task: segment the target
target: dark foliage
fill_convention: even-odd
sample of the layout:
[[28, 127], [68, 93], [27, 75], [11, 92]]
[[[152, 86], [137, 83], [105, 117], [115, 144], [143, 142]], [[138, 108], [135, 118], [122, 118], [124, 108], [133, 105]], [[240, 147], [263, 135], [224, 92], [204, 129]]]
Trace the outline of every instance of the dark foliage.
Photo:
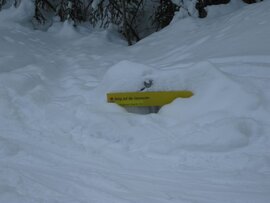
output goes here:
[[256, 3], [264, 0], [242, 0], [246, 3], [249, 4]]
[[92, 10], [92, 15], [90, 20], [94, 26], [99, 25], [100, 27], [107, 28], [111, 24], [117, 25], [119, 32], [123, 34], [123, 35], [127, 40], [130, 46], [132, 43], [132, 41], [138, 41], [141, 39], [137, 30], [139, 23], [143, 16], [139, 14], [141, 14], [143, 10], [144, 0], [101, 0], [96, 9]]
[[2, 7], [6, 4], [6, 0], [0, 0], [0, 10], [2, 10]]
[[[169, 25], [175, 14], [175, 12], [181, 9], [185, 9], [189, 15], [191, 15], [184, 4], [184, 1], [180, 1], [179, 5], [174, 4], [172, 0], [101, 0], [97, 1], [91, 0], [32, 0], [35, 4], [35, 13], [33, 17], [33, 25], [39, 25], [34, 28], [46, 30], [53, 22], [53, 17], [58, 16], [61, 22], [67, 21], [72, 21], [75, 26], [83, 22], [88, 22], [94, 26], [98, 26], [105, 29], [112, 25], [117, 28], [119, 33], [123, 34], [129, 45], [131, 45], [152, 32], [157, 31]], [[211, 5], [226, 4], [230, 2], [230, 0], [197, 0], [195, 7], [198, 11], [198, 17], [205, 18], [207, 15], [206, 7]], [[0, 10], [13, 4], [17, 7], [20, 3], [21, 0], [0, 0]], [[255, 3], [262, 0], [242, 0], [248, 4]]]
[[226, 4], [230, 2], [230, 0], [198, 0], [195, 6], [198, 11], [199, 17], [200, 18], [205, 18], [207, 15], [207, 11], [205, 9], [206, 6], [213, 5]]
[[160, 0], [155, 2], [158, 3], [158, 6], [155, 12], [154, 17], [154, 22], [156, 25], [156, 29], [157, 31], [165, 27], [170, 23], [173, 18], [176, 11], [179, 11], [180, 7], [176, 5], [171, 1], [165, 0]]

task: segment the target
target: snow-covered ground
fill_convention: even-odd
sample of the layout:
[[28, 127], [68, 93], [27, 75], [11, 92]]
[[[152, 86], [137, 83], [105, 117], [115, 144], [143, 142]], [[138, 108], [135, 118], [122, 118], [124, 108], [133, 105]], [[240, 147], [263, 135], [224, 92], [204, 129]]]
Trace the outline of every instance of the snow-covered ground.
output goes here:
[[[261, 3], [240, 7], [240, 3], [227, 5], [228, 11], [221, 16], [214, 7], [209, 8], [209, 18], [205, 19], [187, 18], [181, 21], [176, 17], [170, 26], [130, 47], [115, 34], [104, 31], [94, 31], [81, 27], [76, 29], [67, 23], [56, 23], [46, 32], [32, 30], [28, 21], [30, 1], [23, 1], [19, 9], [0, 11], [0, 203], [129, 203], [266, 203], [270, 202], [270, 27], [270, 0]], [[152, 79], [154, 83], [150, 90], [192, 90], [195, 94], [191, 99], [178, 99], [161, 109], [158, 114], [133, 114], [114, 104], [106, 104], [106, 93], [113, 91], [139, 91], [145, 79]]]

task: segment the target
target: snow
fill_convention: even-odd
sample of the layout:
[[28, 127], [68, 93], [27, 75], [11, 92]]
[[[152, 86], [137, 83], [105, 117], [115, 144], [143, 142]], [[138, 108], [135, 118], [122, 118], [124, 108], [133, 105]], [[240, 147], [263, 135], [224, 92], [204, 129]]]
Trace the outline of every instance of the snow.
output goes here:
[[[212, 17], [219, 12], [215, 9], [207, 20], [193, 18], [175, 19], [170, 26], [130, 47], [115, 34], [111, 35], [106, 31], [97, 31], [82, 27], [73, 27], [68, 21], [62, 24], [57, 22], [46, 32], [34, 30], [29, 25], [29, 1], [24, 1], [14, 15], [15, 7], [0, 12], [0, 186], [0, 203], [58, 202], [103, 203], [107, 202], [124, 203], [129, 202], [152, 203], [217, 203], [268, 203], [270, 199], [270, 63], [270, 1], [240, 7], [236, 2], [229, 5], [228, 12], [219, 17]], [[116, 91], [137, 91], [142, 89], [143, 81], [153, 79], [153, 85], [148, 91], [169, 90], [193, 90], [194, 96], [188, 99], [177, 99], [170, 104], [165, 106], [156, 114], [148, 114], [144, 115], [127, 112], [124, 108], [106, 102], [106, 93]]]
[[[23, 21], [26, 22], [26, 21], [31, 19], [34, 14], [34, 6], [32, 1], [22, 0], [19, 7], [17, 8], [13, 5], [12, 4], [10, 9], [3, 9], [0, 14], [1, 20], [1, 21], [11, 23], [17, 22], [22, 23]], [[7, 6], [8, 5], [12, 2], [7, 2]]]

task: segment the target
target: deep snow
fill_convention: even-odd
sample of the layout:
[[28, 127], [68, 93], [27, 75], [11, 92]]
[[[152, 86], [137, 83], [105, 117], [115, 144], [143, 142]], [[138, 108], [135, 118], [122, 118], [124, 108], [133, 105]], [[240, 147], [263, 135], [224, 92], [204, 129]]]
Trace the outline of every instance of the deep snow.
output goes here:
[[[130, 47], [116, 34], [106, 31], [96, 31], [81, 27], [75, 29], [68, 23], [56, 23], [46, 32], [32, 30], [28, 19], [32, 15], [27, 8], [32, 6], [30, 1], [23, 1], [19, 9], [0, 11], [0, 203], [56, 202], [111, 203], [131, 202], [142, 203], [174, 202], [179, 203], [256, 203], [270, 203], [270, 37], [270, 1], [266, 1], [240, 8], [241, 4], [233, 2], [226, 8], [231, 12], [218, 13], [219, 9], [209, 8], [209, 19], [188, 18], [181, 20], [176, 17], [170, 26]], [[178, 99], [162, 108], [158, 114], [132, 114], [117, 105], [106, 103], [106, 93], [112, 91], [138, 91], [146, 79], [153, 79], [152, 91], [188, 89], [194, 91], [195, 95], [189, 99]]]

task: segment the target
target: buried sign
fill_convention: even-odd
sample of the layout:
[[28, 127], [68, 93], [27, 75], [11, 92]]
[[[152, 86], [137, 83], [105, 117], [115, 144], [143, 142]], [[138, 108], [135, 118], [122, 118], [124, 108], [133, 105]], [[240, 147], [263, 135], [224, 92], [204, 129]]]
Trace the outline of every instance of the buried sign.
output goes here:
[[108, 93], [107, 96], [107, 101], [110, 103], [116, 103], [122, 106], [162, 106], [170, 103], [177, 98], [188, 98], [194, 95], [191, 91], [184, 90], [182, 91], [170, 91], [150, 92], [124, 92]]

